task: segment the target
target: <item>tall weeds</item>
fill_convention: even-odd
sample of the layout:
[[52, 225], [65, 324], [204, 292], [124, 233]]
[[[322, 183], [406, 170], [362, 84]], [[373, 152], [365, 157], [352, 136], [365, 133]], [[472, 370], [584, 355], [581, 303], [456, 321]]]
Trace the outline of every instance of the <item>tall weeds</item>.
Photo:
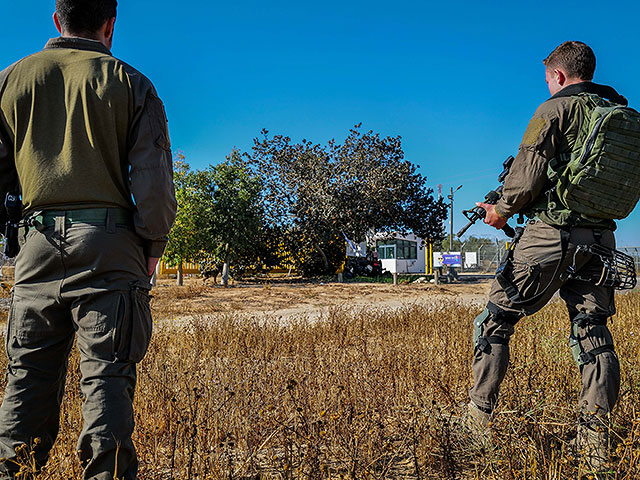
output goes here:
[[[564, 307], [556, 302], [518, 325], [512, 344], [512, 357], [494, 426], [494, 450], [475, 447], [457, 430], [455, 419], [470, 387], [471, 321], [480, 310], [453, 301], [429, 306], [409, 304], [399, 309], [372, 308], [335, 308], [313, 323], [300, 316], [284, 326], [264, 318], [215, 314], [207, 317], [197, 317], [179, 326], [164, 323], [155, 333], [150, 350], [140, 366], [136, 399], [136, 443], [141, 463], [140, 479], [421, 479], [576, 479], [581, 462], [567, 446], [567, 438], [574, 432], [580, 383], [578, 370], [566, 345], [570, 326]], [[621, 397], [613, 416], [612, 469], [620, 479], [640, 478], [640, 342], [640, 293], [618, 296], [618, 311], [611, 325], [623, 371]], [[78, 362], [75, 356], [71, 360], [59, 438], [42, 479], [78, 478], [81, 474], [74, 455], [76, 438], [81, 426]]]

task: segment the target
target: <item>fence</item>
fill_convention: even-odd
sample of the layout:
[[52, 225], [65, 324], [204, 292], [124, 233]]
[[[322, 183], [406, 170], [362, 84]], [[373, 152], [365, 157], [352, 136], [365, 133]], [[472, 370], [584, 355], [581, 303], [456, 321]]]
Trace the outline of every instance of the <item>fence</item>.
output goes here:
[[477, 255], [477, 267], [469, 268], [464, 269], [470, 271], [491, 272], [495, 271], [502, 261], [507, 252], [505, 240], [494, 244], [485, 244], [480, 246], [474, 250], [468, 250], [464, 248], [462, 250], [463, 258], [465, 252], [476, 251]]
[[[507, 252], [506, 247], [506, 242], [503, 241], [497, 244], [488, 244], [482, 245], [476, 250], [477, 254], [478, 266], [471, 269], [464, 269], [471, 271], [481, 271], [485, 272], [494, 271], [500, 264]], [[640, 246], [631, 246], [629, 247], [618, 247], [618, 250], [634, 258], [636, 272], [640, 272]], [[463, 249], [463, 256], [465, 251], [474, 251]]]
[[[199, 264], [183, 262], [182, 268], [183, 274], [200, 274], [200, 268]], [[177, 274], [177, 267], [168, 267], [165, 263], [161, 261], [160, 264], [160, 269], [159, 274]]]

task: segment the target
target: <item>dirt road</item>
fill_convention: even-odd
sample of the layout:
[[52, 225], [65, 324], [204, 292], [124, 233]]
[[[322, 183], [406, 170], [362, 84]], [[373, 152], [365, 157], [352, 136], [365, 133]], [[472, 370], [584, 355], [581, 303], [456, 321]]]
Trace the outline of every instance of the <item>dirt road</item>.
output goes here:
[[[398, 285], [367, 283], [316, 283], [312, 282], [284, 283], [241, 284], [226, 288], [208, 283], [199, 278], [185, 278], [185, 286], [177, 287], [174, 279], [161, 279], [153, 291], [152, 309], [156, 320], [170, 320], [190, 315], [205, 315], [215, 313], [240, 313], [279, 320], [300, 316], [311, 318], [319, 317], [331, 307], [369, 307], [374, 306], [393, 308], [409, 303], [427, 304], [447, 299], [457, 299], [465, 303], [484, 305], [490, 284], [489, 279], [477, 279], [454, 284], [437, 286], [427, 283], [415, 283]], [[6, 321], [9, 305], [9, 295], [0, 291], [0, 321]]]
[[201, 279], [187, 279], [183, 287], [173, 286], [174, 280], [161, 280], [153, 292], [152, 308], [157, 319], [168, 319], [180, 317], [186, 314], [243, 313], [277, 319], [284, 319], [296, 316], [317, 317], [332, 307], [364, 307], [377, 306], [390, 308], [397, 307], [407, 303], [432, 303], [447, 299], [456, 299], [466, 303], [481, 305], [485, 303], [490, 284], [489, 279], [482, 279], [471, 282], [437, 286], [426, 283], [403, 284], [396, 286], [388, 284], [352, 283], [299, 283], [287, 284], [265, 283], [261, 285], [239, 285], [228, 288], [206, 284]]

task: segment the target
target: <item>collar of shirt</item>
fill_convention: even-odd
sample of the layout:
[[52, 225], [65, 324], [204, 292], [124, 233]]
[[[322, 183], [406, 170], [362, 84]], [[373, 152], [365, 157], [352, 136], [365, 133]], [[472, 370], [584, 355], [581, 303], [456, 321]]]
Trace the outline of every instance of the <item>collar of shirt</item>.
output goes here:
[[80, 37], [57, 37], [49, 40], [45, 46], [45, 49], [58, 48], [63, 48], [76, 49], [99, 52], [104, 54], [111, 55], [110, 51], [104, 44], [99, 41]]
[[605, 85], [601, 85], [587, 81], [579, 83], [570, 85], [564, 88], [550, 98], [552, 99], [577, 95], [581, 93], [592, 93], [616, 103], [627, 106], [627, 100], [622, 96], [612, 87]]

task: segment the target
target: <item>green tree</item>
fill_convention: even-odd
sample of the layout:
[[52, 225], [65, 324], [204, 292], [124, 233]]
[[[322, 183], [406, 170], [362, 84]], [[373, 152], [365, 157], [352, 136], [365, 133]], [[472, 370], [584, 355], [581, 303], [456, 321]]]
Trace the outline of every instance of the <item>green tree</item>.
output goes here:
[[177, 202], [178, 204], [176, 220], [169, 236], [169, 240], [162, 259], [167, 265], [177, 267], [178, 272], [177, 279], [178, 286], [183, 284], [182, 266], [184, 262], [196, 262], [202, 251], [206, 249], [209, 242], [204, 228], [206, 219], [206, 205], [202, 190], [199, 188], [197, 174], [191, 170], [182, 153], [178, 152], [174, 161], [174, 182]]
[[325, 147], [306, 140], [295, 144], [289, 137], [278, 135], [271, 137], [264, 129], [261, 138], [255, 139], [252, 153], [248, 158], [249, 165], [263, 181], [265, 210], [270, 224], [286, 233], [282, 241], [292, 255], [297, 267], [308, 273], [318, 270], [329, 273], [344, 260], [344, 246], [343, 233], [353, 239], [362, 240], [370, 231], [405, 232], [411, 231], [428, 240], [439, 240], [443, 234], [442, 222], [446, 217], [446, 206], [442, 200], [434, 200], [431, 189], [426, 187], [426, 179], [418, 173], [416, 167], [405, 159], [400, 137], [383, 137], [370, 131], [362, 134], [359, 125], [351, 130], [344, 143], [339, 145], [333, 139]]
[[206, 211], [206, 232], [207, 242], [205, 250], [213, 254], [224, 262], [222, 273], [222, 282], [227, 287], [232, 261], [240, 268], [260, 263], [260, 254], [263, 250], [262, 238], [263, 230], [262, 184], [259, 178], [251, 174], [242, 162], [240, 153], [235, 149], [225, 162], [196, 173], [198, 187], [207, 199], [203, 201]]

